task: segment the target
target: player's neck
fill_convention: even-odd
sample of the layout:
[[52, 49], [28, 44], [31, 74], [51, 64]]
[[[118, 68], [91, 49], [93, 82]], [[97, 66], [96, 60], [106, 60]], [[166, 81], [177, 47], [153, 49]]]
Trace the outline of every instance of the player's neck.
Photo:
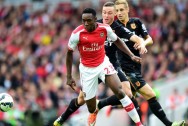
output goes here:
[[128, 20], [129, 22], [129, 18], [125, 18], [122, 22], [126, 27]]
[[95, 23], [95, 26], [93, 31], [98, 27], [98, 23]]
[[99, 24], [95, 23], [93, 31], [97, 28], [98, 25]]
[[93, 27], [89, 30], [88, 31], [88, 32], [92, 32], [97, 28], [98, 24], [96, 22], [94, 26], [93, 24]]

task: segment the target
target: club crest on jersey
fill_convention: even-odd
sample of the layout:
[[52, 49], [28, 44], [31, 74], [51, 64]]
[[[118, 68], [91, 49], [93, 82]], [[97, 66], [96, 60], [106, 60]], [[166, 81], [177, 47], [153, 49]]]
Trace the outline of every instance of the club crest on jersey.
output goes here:
[[139, 81], [138, 80], [135, 84], [139, 87], [141, 85]]
[[104, 37], [104, 32], [101, 32], [100, 35], [100, 37]]
[[136, 29], [136, 25], [137, 24], [134, 23], [130, 24], [130, 25], [132, 29]]

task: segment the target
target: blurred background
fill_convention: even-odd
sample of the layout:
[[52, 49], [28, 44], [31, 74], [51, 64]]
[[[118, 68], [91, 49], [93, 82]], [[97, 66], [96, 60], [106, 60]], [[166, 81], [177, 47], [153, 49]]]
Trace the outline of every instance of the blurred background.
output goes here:
[[[108, 0], [19, 0], [0, 0], [0, 92], [7, 92], [13, 96], [14, 100], [14, 109], [6, 113], [0, 112], [0, 126], [52, 126], [52, 122], [65, 110], [71, 99], [77, 97], [78, 93], [71, 90], [66, 84], [66, 73], [65, 58], [68, 40], [73, 29], [81, 24], [81, 13], [84, 8], [89, 7], [94, 7], [97, 11], [97, 17], [101, 19], [101, 11], [102, 5]], [[143, 56], [143, 74], [146, 81], [152, 86], [156, 93], [160, 102], [171, 121], [183, 119], [188, 120], [188, 0], [129, 0], [130, 12], [130, 17], [139, 17], [146, 26], [150, 35], [152, 36], [154, 43], [149, 49], [148, 53]], [[97, 126], [121, 126], [130, 125], [128, 115], [122, 110], [114, 110], [110, 115], [106, 115], [108, 107], [100, 111], [97, 120]], [[146, 102], [139, 94], [137, 98], [141, 107], [142, 113], [142, 121], [148, 126], [164, 126], [151, 113]], [[65, 126], [86, 126], [86, 120], [88, 113], [86, 106], [83, 106], [68, 120]], [[79, 89], [79, 75], [78, 71], [79, 57], [78, 51], [74, 52], [73, 72]], [[112, 95], [112, 93], [104, 84], [99, 85], [98, 95], [99, 99]]]

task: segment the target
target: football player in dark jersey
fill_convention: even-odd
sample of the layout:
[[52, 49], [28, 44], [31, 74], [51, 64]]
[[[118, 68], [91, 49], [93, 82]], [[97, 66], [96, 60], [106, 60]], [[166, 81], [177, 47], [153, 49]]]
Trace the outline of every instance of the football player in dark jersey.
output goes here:
[[[128, 40], [130, 40], [130, 42], [133, 38], [135, 42], [136, 38], [137, 39], [139, 43], [139, 44], [137, 47], [133, 47], [136, 49], [142, 54], [147, 52], [145, 45], [141, 44], [140, 45], [140, 41], [143, 43], [143, 40], [141, 40], [139, 40], [138, 36], [131, 35], [128, 29], [124, 27], [117, 22], [114, 21], [115, 12], [114, 3], [112, 2], [107, 2], [103, 5], [102, 14], [103, 19], [99, 20], [98, 21], [98, 22], [110, 25], [110, 26], [114, 32], [115, 32], [118, 37]], [[109, 58], [111, 63], [113, 64], [114, 68], [118, 71], [118, 75], [120, 79], [122, 84], [122, 88], [126, 94], [127, 94], [134, 104], [136, 109], [140, 116], [140, 114], [139, 107], [137, 102], [133, 96], [131, 91], [130, 84], [126, 77], [126, 76], [122, 71], [119, 65], [119, 62], [117, 58], [117, 53], [119, 49], [117, 47], [108, 37], [105, 43], [105, 48], [106, 54]], [[97, 113], [92, 113], [94, 114], [90, 114], [88, 120], [91, 120], [91, 122], [95, 122], [93, 121], [96, 120]], [[109, 105], [115, 105], [112, 103], [118, 103], [116, 102], [112, 101], [117, 99], [115, 95], [113, 96], [108, 98], [108, 100], [110, 100]], [[100, 107], [100, 103], [101, 103], [100, 101], [97, 107], [99, 108], [97, 109], [101, 109]], [[140, 46], [142, 50], [136, 48], [139, 46]], [[129, 38], [131, 39], [126, 39]], [[137, 42], [136, 45], [138, 44]], [[125, 88], [128, 87], [130, 88]], [[129, 34], [127, 34], [128, 32]], [[131, 36], [130, 38], [130, 34]], [[133, 43], [135, 43], [134, 41]], [[107, 100], [106, 102], [108, 102]]]
[[[118, 53], [120, 65], [121, 65], [123, 71], [126, 75], [131, 84], [131, 88], [134, 94], [137, 92], [141, 94], [148, 102], [150, 108], [154, 115], [159, 119], [167, 126], [184, 126], [185, 121], [173, 122], [169, 121], [161, 106], [157, 100], [154, 92], [151, 87], [147, 84], [142, 76], [141, 71], [141, 64], [136, 63], [132, 62], [128, 56], [120, 51]], [[152, 39], [148, 33], [146, 28], [144, 24], [141, 22], [139, 18], [129, 18], [129, 8], [128, 4], [126, 0], [117, 0], [115, 3], [115, 7], [118, 20], [116, 21], [119, 23], [130, 30], [133, 33], [139, 36], [141, 36], [144, 40], [143, 44], [146, 45], [144, 46], [150, 45], [153, 43]], [[118, 105], [118, 101], [114, 99], [113, 100], [112, 99], [113, 95], [110, 99], [110, 97], [101, 101], [98, 103], [98, 107], [101, 108], [107, 105], [113, 104], [112, 103], [111, 102], [112, 100], [115, 105], [116, 102]], [[138, 50], [134, 48], [135, 45], [136, 44], [128, 40], [124, 40], [127, 45], [132, 52], [137, 56], [141, 56]]]
[[[105, 23], [109, 24], [115, 32], [119, 37], [128, 39], [129, 40], [133, 41], [138, 44], [135, 48], [139, 49], [140, 53], [142, 53], [142, 54], [147, 52], [147, 49], [142, 45], [138, 43], [143, 43], [143, 39], [142, 39], [136, 35], [133, 34], [127, 29], [115, 22], [114, 21], [114, 13], [110, 14], [113, 16], [113, 20], [112, 20], [109, 22], [104, 22], [105, 19], [101, 20], [100, 20], [97, 22]], [[84, 104], [85, 104], [83, 92], [81, 90], [78, 98], [72, 99], [66, 111], [54, 122], [54, 126], [59, 126], [63, 124], [73, 112], [75, 112], [78, 108]], [[121, 81], [122, 82], [127, 81], [127, 80], [124, 74], [121, 70], [117, 61], [116, 53], [117, 51], [117, 47], [108, 39], [107, 39], [105, 44], [105, 48], [106, 54], [109, 58], [111, 63], [113, 64], [114, 68], [118, 71], [118, 75]], [[97, 113], [93, 114], [89, 117], [95, 116], [93, 118], [89, 118], [90, 123], [94, 124], [96, 119], [96, 114]], [[134, 102], [135, 106], [139, 106], [135, 103]], [[132, 99], [133, 102], [137, 100]], [[113, 9], [114, 7], [114, 2], [113, 4]], [[112, 11], [115, 12], [115, 11], [116, 10]], [[132, 90], [128, 91], [131, 92], [131, 91]], [[126, 94], [128, 94], [127, 92]], [[139, 118], [138, 116], [137, 118]], [[134, 106], [133, 107], [134, 109]]]

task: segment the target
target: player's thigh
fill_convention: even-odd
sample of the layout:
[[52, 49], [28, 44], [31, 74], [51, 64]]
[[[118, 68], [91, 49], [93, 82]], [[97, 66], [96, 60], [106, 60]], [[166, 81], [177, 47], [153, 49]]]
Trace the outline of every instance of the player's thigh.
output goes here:
[[123, 91], [127, 94], [125, 95], [127, 95], [131, 98], [132, 98], [132, 94], [130, 84], [126, 76], [122, 70], [122, 69], [118, 67], [117, 69], [116, 69], [118, 73], [117, 74], [121, 82]]
[[96, 96], [98, 85], [98, 74], [99, 76], [98, 68], [94, 69], [95, 68], [91, 68], [85, 67], [80, 65], [79, 69], [80, 71], [80, 79], [82, 91], [84, 96], [84, 100], [88, 100], [91, 99]]
[[78, 97], [77, 101], [78, 99], [78, 104], [81, 105], [85, 104], [84, 95], [85, 94], [81, 91], [80, 90]]
[[125, 74], [120, 67], [118, 67], [116, 68], [117, 74], [121, 82], [128, 81], [128, 80]]
[[86, 80], [81, 79], [83, 84], [82, 83], [82, 88], [84, 99], [84, 100], [88, 100], [96, 96], [97, 91], [98, 87], [98, 79], [90, 79], [92, 80], [88, 79], [90, 80], [84, 79]]
[[105, 75], [105, 84], [107, 84], [115, 94], [118, 94], [120, 89], [122, 88], [122, 87], [119, 77], [118, 78], [117, 74], [114, 74], [110, 75]]
[[147, 84], [146, 83], [143, 87], [138, 90], [139, 93], [147, 100], [148, 100], [156, 96], [155, 93], [151, 87]]
[[123, 91], [124, 91], [126, 95], [130, 98], [132, 98], [133, 95], [131, 89], [129, 81], [123, 81], [122, 83], [121, 81]]

